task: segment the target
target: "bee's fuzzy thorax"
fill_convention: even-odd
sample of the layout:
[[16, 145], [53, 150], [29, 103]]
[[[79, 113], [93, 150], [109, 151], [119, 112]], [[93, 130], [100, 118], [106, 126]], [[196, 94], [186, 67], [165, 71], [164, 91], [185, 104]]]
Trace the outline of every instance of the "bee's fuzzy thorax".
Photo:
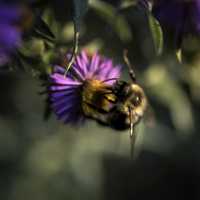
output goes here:
[[100, 112], [105, 113], [109, 112], [112, 108], [116, 100], [116, 96], [113, 94], [112, 89], [110, 86], [101, 81], [97, 80], [93, 79], [95, 80], [87, 80], [83, 86], [82, 95], [82, 106], [84, 114], [89, 117], [95, 117], [95, 112]]

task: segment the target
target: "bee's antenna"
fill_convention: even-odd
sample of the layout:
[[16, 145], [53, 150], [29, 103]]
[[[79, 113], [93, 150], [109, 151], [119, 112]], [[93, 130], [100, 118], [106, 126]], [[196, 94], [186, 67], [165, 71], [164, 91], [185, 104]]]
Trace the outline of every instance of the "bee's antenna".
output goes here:
[[70, 58], [69, 61], [68, 65], [66, 66], [66, 70], [64, 75], [65, 77], [67, 73], [71, 67], [74, 62], [74, 61], [76, 57], [76, 55], [78, 51], [79, 39], [79, 35], [80, 35], [79, 31], [76, 30], [75, 25], [74, 26], [74, 45], [72, 53]]
[[128, 54], [127, 56], [128, 52], [127, 48], [126, 50], [125, 48], [123, 52], [123, 56], [124, 62], [125, 62], [129, 69], [129, 73], [131, 78], [133, 82], [136, 82], [136, 76], [132, 66], [128, 58]]
[[134, 153], [134, 149], [136, 137], [135, 137], [136, 135], [134, 134], [134, 130], [133, 115], [134, 113], [132, 112], [134, 112], [132, 108], [130, 106], [129, 108], [129, 112], [130, 126], [130, 132], [129, 136], [130, 138], [130, 152], [131, 158], [133, 157]]
[[115, 81], [119, 79], [117, 78], [111, 78], [101, 81], [102, 83], [110, 81], [114, 81], [113, 80]]

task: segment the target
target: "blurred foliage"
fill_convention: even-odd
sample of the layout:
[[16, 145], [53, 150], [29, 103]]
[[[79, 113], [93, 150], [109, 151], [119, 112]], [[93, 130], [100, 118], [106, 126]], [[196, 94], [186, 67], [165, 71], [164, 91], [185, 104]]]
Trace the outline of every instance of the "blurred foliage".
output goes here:
[[[199, 37], [191, 36], [184, 39], [182, 48], [177, 55], [175, 49], [168, 51], [164, 49], [162, 29], [150, 13], [134, 1], [123, 1], [121, 7], [120, 1], [110, 1], [90, 0], [89, 4], [79, 5], [81, 1], [63, 1], [34, 1], [34, 7], [39, 14], [29, 36], [25, 37], [23, 44], [10, 64], [12, 72], [0, 72], [0, 87], [2, 92], [0, 108], [0, 149], [1, 199], [17, 200], [28, 199], [56, 200], [71, 199], [145, 199], [146, 195], [155, 199], [199, 199], [199, 184], [196, 180], [200, 173], [199, 167], [200, 159], [199, 155], [200, 147], [199, 143], [200, 97], [200, 60]], [[127, 68], [122, 57], [123, 50], [128, 48], [128, 56], [136, 72], [138, 81], [144, 88], [149, 101], [149, 109], [144, 119], [136, 128], [137, 139], [135, 160], [130, 159], [130, 143], [127, 131], [117, 132], [107, 127], [103, 127], [90, 120], [82, 127], [72, 127], [62, 124], [52, 115], [48, 121], [42, 119], [45, 105], [45, 96], [38, 95], [44, 88], [40, 87], [39, 76], [44, 73], [49, 73], [52, 65], [59, 62], [62, 55], [73, 48], [74, 40], [74, 31], [73, 20], [70, 9], [72, 4], [68, 7], [67, 2], [75, 4], [80, 32], [80, 41], [79, 50], [85, 48], [90, 52], [98, 51], [109, 57], [113, 58], [115, 62], [123, 64], [123, 79], [130, 81]], [[79, 13], [81, 6], [87, 9]], [[193, 189], [190, 193], [188, 188]], [[16, 66], [20, 66], [19, 70]]]

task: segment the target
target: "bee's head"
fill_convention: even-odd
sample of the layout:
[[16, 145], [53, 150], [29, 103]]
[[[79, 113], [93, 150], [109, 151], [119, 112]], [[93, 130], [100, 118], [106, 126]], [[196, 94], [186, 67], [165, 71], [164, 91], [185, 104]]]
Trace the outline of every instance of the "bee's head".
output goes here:
[[138, 123], [142, 116], [143, 116], [147, 106], [147, 100], [145, 94], [143, 90], [139, 85], [134, 83], [129, 85], [129, 90], [130, 90], [129, 94], [125, 100], [123, 108], [123, 111], [127, 114], [126, 123], [130, 125], [131, 123], [135, 125], [136, 124]]
[[[143, 115], [145, 110], [146, 110], [147, 104], [147, 100], [143, 90], [139, 85], [134, 83], [135, 84], [127, 84], [127, 86], [123, 88], [125, 89], [124, 94], [127, 94], [122, 98], [121, 98], [119, 102], [116, 105], [113, 110], [113, 113], [111, 119], [111, 124], [114, 128], [119, 129], [125, 129], [129, 128], [131, 123], [134, 125], [137, 124]], [[132, 115], [131, 117], [129, 116]]]
[[144, 113], [145, 110], [147, 106], [147, 100], [144, 92], [142, 88], [137, 84], [130, 84], [129, 87], [129, 94], [126, 99], [124, 103], [124, 109], [127, 113], [129, 108], [133, 110], [135, 114], [141, 117]]

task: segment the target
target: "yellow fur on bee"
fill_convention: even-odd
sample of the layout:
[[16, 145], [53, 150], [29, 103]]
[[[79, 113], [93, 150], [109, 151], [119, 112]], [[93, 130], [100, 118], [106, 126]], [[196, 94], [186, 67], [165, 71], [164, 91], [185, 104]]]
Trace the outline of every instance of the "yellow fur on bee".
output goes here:
[[89, 80], [83, 85], [82, 96], [82, 109], [86, 116], [88, 116], [96, 118], [96, 115], [97, 117], [99, 113], [99, 109], [108, 113], [112, 106], [112, 102], [115, 102], [116, 100], [116, 96], [113, 94], [110, 86], [106, 84], [99, 80], [96, 80], [92, 79], [94, 80]]

